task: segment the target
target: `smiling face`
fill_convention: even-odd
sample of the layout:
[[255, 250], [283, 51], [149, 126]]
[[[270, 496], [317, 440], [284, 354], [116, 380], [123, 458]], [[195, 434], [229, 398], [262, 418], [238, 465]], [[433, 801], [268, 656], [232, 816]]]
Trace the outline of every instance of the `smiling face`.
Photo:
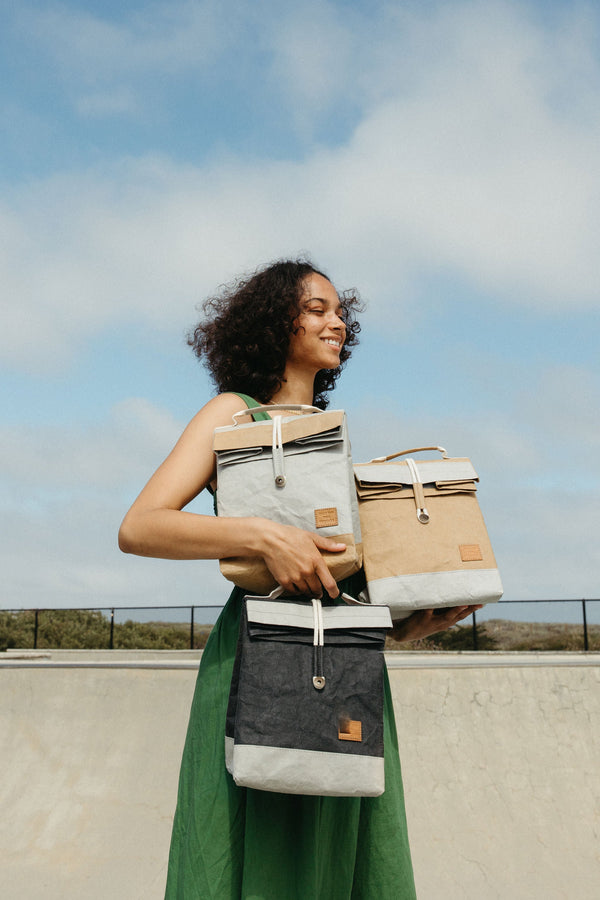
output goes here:
[[346, 329], [343, 317], [343, 310], [337, 292], [329, 280], [315, 272], [304, 279], [304, 293], [300, 303], [300, 312], [295, 321], [295, 333], [291, 333], [288, 356], [288, 365], [301, 367], [315, 374], [321, 369], [335, 369], [340, 363], [340, 352], [345, 339]]

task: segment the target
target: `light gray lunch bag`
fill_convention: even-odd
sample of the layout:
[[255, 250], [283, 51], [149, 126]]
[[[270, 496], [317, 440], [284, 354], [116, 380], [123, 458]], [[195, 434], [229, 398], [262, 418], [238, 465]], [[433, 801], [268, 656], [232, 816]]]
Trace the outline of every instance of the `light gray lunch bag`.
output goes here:
[[[323, 411], [311, 406], [293, 405], [268, 405], [240, 411], [233, 416], [234, 425], [216, 428], [214, 438], [214, 449], [217, 459], [217, 510], [219, 517], [264, 517], [283, 524], [292, 525], [346, 543], [345, 552], [322, 554], [334, 578], [338, 581], [358, 571], [362, 563], [361, 530], [345, 411], [341, 410]], [[277, 585], [262, 559], [236, 557], [220, 560], [222, 574], [237, 585], [256, 594], [266, 594]], [[257, 412], [268, 412], [273, 420], [241, 424], [239, 420]], [[300, 415], [288, 413], [295, 409]]]

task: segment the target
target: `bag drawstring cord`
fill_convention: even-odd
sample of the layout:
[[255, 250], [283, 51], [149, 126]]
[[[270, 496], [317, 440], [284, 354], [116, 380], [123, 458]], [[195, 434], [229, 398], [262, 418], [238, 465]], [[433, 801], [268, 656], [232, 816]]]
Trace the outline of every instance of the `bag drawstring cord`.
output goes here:
[[272, 440], [272, 459], [275, 485], [281, 488], [285, 486], [286, 480], [284, 468], [284, 459], [282, 429], [282, 416], [278, 415], [273, 417]]
[[313, 686], [318, 690], [322, 690], [325, 686], [326, 680], [323, 671], [324, 626], [321, 600], [312, 598], [313, 612], [313, 626], [314, 630], [313, 639]]

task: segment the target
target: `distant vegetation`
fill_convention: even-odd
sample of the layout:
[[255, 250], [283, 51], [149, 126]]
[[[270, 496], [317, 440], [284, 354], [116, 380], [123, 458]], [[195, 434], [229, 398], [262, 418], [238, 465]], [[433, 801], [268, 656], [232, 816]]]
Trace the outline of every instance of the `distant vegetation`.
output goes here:
[[[108, 649], [110, 645], [110, 620], [101, 611], [75, 610], [41, 610], [38, 616], [37, 649]], [[115, 623], [113, 633], [113, 648], [118, 649], [146, 649], [169, 650], [190, 649], [190, 625], [183, 623], [148, 622], [144, 623], [128, 620], [123, 623]], [[35, 624], [33, 611], [0, 612], [0, 652], [10, 648], [32, 649], [34, 645], [34, 630]], [[194, 649], [203, 648], [210, 631], [210, 626], [197, 625], [194, 630]]]
[[[583, 630], [581, 625], [573, 625], [546, 623], [523, 623], [497, 619], [476, 625], [478, 650], [538, 651], [574, 651], [583, 649]], [[38, 616], [37, 649], [109, 649], [110, 621], [101, 611], [76, 610], [41, 610]], [[140, 649], [177, 650], [190, 648], [190, 625], [186, 623], [144, 622], [129, 621], [114, 624], [113, 645], [114, 649]], [[0, 612], [0, 652], [9, 648], [30, 649], [34, 646], [34, 611]], [[447, 650], [473, 650], [473, 631], [471, 623], [461, 626], [417, 642], [399, 644], [388, 638], [387, 649], [442, 651]], [[194, 629], [194, 649], [203, 649], [211, 629], [210, 625], [197, 624]], [[600, 625], [589, 625], [588, 630], [589, 650], [600, 650]]]
[[[529, 623], [498, 619], [494, 619], [477, 625], [477, 644], [479, 650], [504, 651], [579, 651], [584, 649], [583, 626], [558, 623]], [[419, 641], [400, 644], [388, 639], [387, 649], [406, 650], [473, 650], [473, 632], [472, 623], [468, 623]], [[589, 650], [600, 651], [600, 625], [587, 625]]]

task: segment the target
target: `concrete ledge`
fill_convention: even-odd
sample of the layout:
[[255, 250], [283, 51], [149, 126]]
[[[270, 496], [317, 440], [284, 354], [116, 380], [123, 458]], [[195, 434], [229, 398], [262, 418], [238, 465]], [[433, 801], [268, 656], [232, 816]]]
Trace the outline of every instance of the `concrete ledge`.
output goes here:
[[[186, 669], [197, 670], [202, 654], [202, 650], [166, 651], [124, 650], [26, 650], [10, 649], [0, 655], [0, 668], [127, 668]], [[600, 666], [600, 653], [579, 651], [574, 652], [470, 651], [442, 652], [389, 651], [385, 653], [388, 670], [407, 668], [484, 668], [559, 667]]]
[[600, 666], [600, 653], [592, 652], [543, 652], [469, 651], [420, 653], [412, 651], [394, 651], [385, 653], [388, 670], [400, 668], [430, 668], [434, 669], [445, 668], [510, 668], [549, 667], [553, 668], [590, 666], [595, 667]]
[[197, 671], [202, 654], [202, 650], [178, 650], [170, 651], [148, 650], [29, 650], [9, 649], [4, 653], [0, 653], [0, 669], [5, 668], [122, 668], [192, 669]]

